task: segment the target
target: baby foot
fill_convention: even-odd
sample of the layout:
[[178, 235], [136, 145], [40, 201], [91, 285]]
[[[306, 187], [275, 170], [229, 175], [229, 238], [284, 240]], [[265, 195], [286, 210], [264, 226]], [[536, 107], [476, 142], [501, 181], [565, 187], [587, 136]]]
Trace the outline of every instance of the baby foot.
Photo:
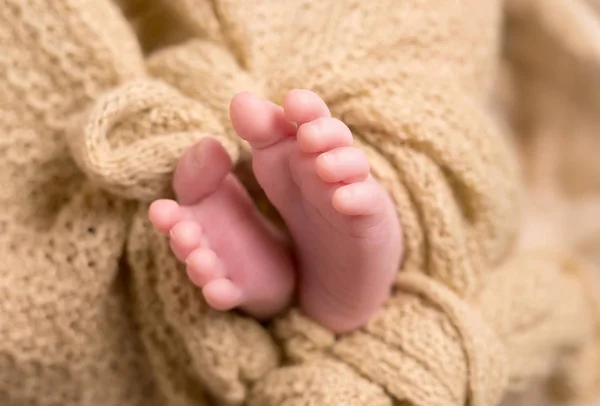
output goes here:
[[370, 168], [366, 157], [360, 149], [352, 147], [353, 139], [349, 128], [338, 120], [332, 118], [326, 104], [314, 93], [303, 90], [294, 90], [286, 96], [283, 108], [246, 93], [236, 96], [231, 103], [231, 116], [234, 127], [239, 135], [250, 143], [253, 149], [253, 167], [255, 175], [271, 201], [283, 217], [294, 240], [298, 259], [300, 307], [312, 318], [337, 332], [349, 331], [366, 323], [387, 298], [398, 268], [402, 251], [400, 227], [393, 204], [385, 191], [370, 175]]
[[231, 173], [231, 160], [218, 141], [206, 139], [188, 150], [181, 159], [174, 174], [173, 183], [177, 201], [161, 200], [152, 203], [149, 212], [150, 220], [158, 231], [170, 236], [171, 247], [176, 256], [187, 264], [187, 272], [192, 282], [200, 287], [207, 303], [217, 310], [227, 310], [238, 307], [256, 318], [272, 317], [286, 308], [291, 302], [294, 285], [294, 271], [288, 246], [282, 234], [275, 230], [257, 211], [243, 187]]

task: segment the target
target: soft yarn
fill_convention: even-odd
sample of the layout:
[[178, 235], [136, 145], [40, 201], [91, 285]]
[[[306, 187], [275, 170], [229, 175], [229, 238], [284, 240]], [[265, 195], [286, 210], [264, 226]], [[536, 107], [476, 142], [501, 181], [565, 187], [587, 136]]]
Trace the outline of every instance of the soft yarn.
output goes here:
[[[534, 22], [571, 35], [567, 50], [587, 38], [572, 20], [547, 20], [565, 0], [460, 1], [436, 0], [321, 1], [225, 0], [2, 0], [0, 20], [0, 269], [0, 404], [5, 405], [255, 405], [388, 406], [397, 403], [418, 406], [493, 406], [506, 391], [520, 391], [539, 381], [550, 382], [561, 399], [575, 401], [593, 394], [600, 386], [600, 322], [586, 265], [571, 251], [521, 245], [521, 192], [517, 157], [487, 111], [501, 67], [502, 20], [507, 14], [517, 29]], [[241, 314], [210, 311], [190, 283], [163, 238], [152, 231], [146, 216], [149, 201], [169, 195], [170, 173], [183, 150], [202, 137], [216, 137], [241, 167], [248, 158], [248, 147], [234, 135], [226, 110], [232, 94], [247, 89], [277, 102], [292, 87], [314, 89], [351, 128], [371, 160], [374, 173], [394, 198], [404, 227], [407, 253], [391, 299], [364, 329], [338, 338], [294, 309], [267, 328]], [[517, 71], [506, 69], [512, 106], [524, 101]], [[508, 51], [507, 66], [538, 66], [518, 64]], [[571, 0], [578, 8], [588, 4]]]

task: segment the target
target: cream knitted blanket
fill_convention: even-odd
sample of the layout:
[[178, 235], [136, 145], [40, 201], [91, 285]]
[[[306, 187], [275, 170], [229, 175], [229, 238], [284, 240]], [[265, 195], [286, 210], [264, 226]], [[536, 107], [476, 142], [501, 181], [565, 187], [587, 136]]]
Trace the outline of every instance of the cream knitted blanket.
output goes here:
[[[600, 53], [599, 26], [590, 6], [580, 0], [404, 0], [288, 0], [52, 0], [0, 0], [0, 405], [39, 405], [246, 405], [435, 406], [494, 406], [506, 392], [520, 392], [539, 382], [548, 383], [560, 400], [583, 401], [600, 387], [600, 319], [587, 266], [576, 253], [599, 253], [598, 227], [589, 223], [584, 236], [562, 228], [553, 219], [584, 215], [565, 199], [599, 191], [600, 173], [581, 181], [576, 168], [586, 168], [569, 141], [577, 139], [588, 165], [598, 165], [588, 150], [598, 130]], [[314, 89], [352, 129], [372, 161], [374, 173], [393, 195], [404, 226], [407, 252], [390, 300], [369, 325], [356, 333], [336, 337], [295, 310], [266, 327], [238, 313], [218, 313], [207, 308], [169, 250], [167, 241], [152, 231], [145, 214], [150, 200], [170, 195], [169, 178], [181, 151], [204, 136], [218, 138], [242, 170], [249, 154], [229, 125], [227, 107], [232, 94], [246, 89], [278, 102], [288, 89], [297, 87]], [[539, 174], [539, 168], [569, 167], [551, 188], [538, 187], [551, 176], [530, 176], [530, 190], [552, 190], [557, 202], [551, 210], [532, 210], [536, 216], [519, 216], [522, 201], [545, 202], [541, 192], [523, 200], [517, 156], [487, 111], [490, 106], [508, 116], [506, 128], [535, 158], [522, 173]], [[542, 161], [534, 140], [547, 138], [565, 145], [552, 154], [560, 163]], [[496, 77], [504, 78], [501, 97], [494, 92]]]

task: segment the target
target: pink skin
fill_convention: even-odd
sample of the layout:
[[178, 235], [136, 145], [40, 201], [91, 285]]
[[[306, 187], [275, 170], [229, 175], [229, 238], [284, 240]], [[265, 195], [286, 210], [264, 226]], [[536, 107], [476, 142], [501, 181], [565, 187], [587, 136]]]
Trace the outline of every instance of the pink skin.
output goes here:
[[[347, 126], [332, 117], [324, 102], [314, 93], [304, 90], [293, 90], [286, 96], [283, 108], [246, 93], [239, 94], [231, 101], [231, 120], [238, 134], [252, 145], [254, 175], [285, 221], [293, 239], [297, 262], [295, 271], [287, 251], [285, 239], [261, 218], [240, 185], [229, 173], [231, 164], [224, 151], [215, 142], [205, 141], [184, 155], [174, 176], [174, 186], [179, 203], [164, 200], [155, 202], [150, 208], [150, 217], [156, 228], [171, 235], [171, 245], [176, 255], [187, 262], [190, 279], [202, 289], [209, 305], [221, 310], [238, 307], [256, 317], [270, 317], [284, 310], [292, 300], [296, 273], [299, 304], [304, 312], [325, 326], [337, 332], [351, 331], [366, 323], [387, 298], [401, 259], [402, 247], [400, 226], [393, 204], [383, 188], [371, 177], [368, 160], [361, 150], [352, 146], [353, 138]], [[202, 166], [192, 166], [194, 151], [203, 151]]]
[[217, 310], [227, 310], [237, 307], [258, 318], [271, 318], [291, 304], [294, 291], [294, 270], [288, 240], [258, 213], [246, 191], [231, 173], [231, 162], [228, 155], [218, 142], [212, 139], [206, 139], [189, 149], [180, 160], [173, 178], [173, 187], [178, 201], [158, 200], [151, 205], [149, 212], [150, 219], [157, 230], [170, 237], [171, 248], [178, 259], [186, 263], [187, 273], [192, 282], [200, 287], [207, 303]]

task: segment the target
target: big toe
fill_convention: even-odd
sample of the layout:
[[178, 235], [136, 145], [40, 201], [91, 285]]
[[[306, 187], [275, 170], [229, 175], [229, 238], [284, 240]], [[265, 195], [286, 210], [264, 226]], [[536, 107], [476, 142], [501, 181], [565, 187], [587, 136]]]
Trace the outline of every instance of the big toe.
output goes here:
[[294, 185], [289, 172], [289, 155], [295, 143], [296, 125], [286, 120], [282, 107], [248, 93], [241, 93], [233, 98], [230, 107], [232, 123], [239, 136], [249, 142], [253, 149], [252, 159], [253, 163], [253, 170], [256, 178], [272, 203], [279, 208], [288, 204], [290, 197], [294, 192]]
[[271, 146], [286, 138], [294, 136], [297, 128], [285, 118], [282, 108], [269, 101], [260, 98], [252, 94], [245, 92], [237, 95], [233, 98], [230, 104], [230, 114], [233, 127], [241, 138], [249, 142], [254, 149], [263, 149]]
[[231, 159], [223, 147], [217, 140], [210, 138], [205, 138], [187, 150], [180, 159], [177, 165], [173, 178], [173, 188], [177, 197], [178, 202], [183, 205], [192, 205], [197, 203], [217, 189], [226, 176], [231, 170], [232, 164]]

